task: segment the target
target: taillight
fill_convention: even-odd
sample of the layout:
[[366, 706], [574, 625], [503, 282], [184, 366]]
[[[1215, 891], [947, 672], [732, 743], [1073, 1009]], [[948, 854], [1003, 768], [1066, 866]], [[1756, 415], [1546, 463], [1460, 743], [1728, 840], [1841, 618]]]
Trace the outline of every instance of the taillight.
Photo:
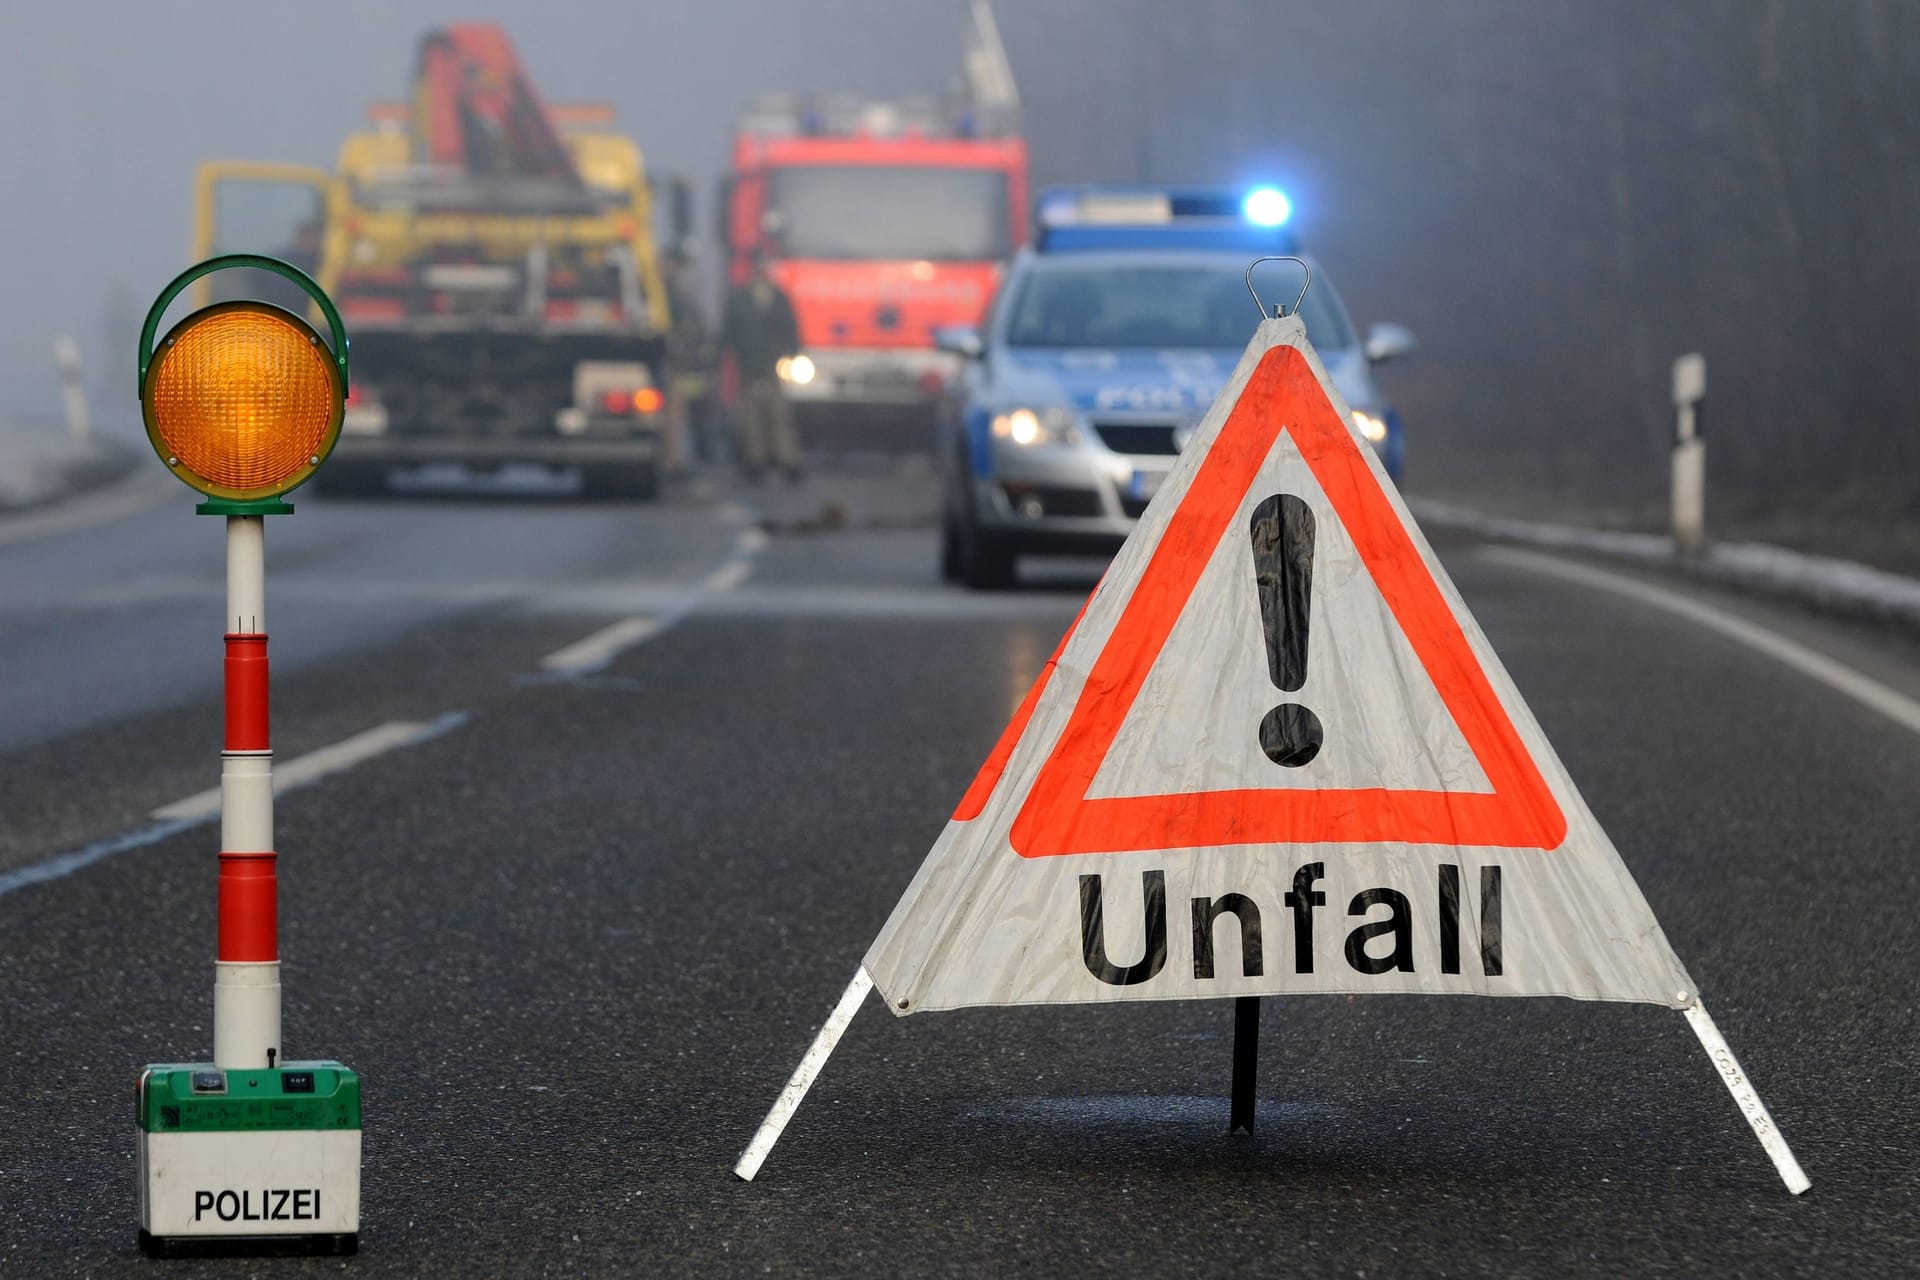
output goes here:
[[632, 407], [636, 412], [644, 414], [659, 413], [664, 407], [664, 395], [660, 390], [650, 387], [637, 389], [633, 392], [631, 398]]
[[603, 406], [606, 411], [613, 414], [623, 414], [629, 411], [632, 403], [632, 399], [629, 393], [624, 391], [609, 391], [603, 394]]

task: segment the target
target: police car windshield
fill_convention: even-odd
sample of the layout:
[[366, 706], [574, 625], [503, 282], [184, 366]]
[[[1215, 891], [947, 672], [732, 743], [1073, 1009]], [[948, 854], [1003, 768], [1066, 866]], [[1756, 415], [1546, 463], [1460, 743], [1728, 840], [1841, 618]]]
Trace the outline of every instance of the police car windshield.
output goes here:
[[[1025, 276], [1009, 316], [1004, 339], [1012, 347], [1239, 349], [1246, 345], [1257, 319], [1244, 281], [1244, 266], [1061, 262], [1036, 268]], [[1316, 282], [1301, 306], [1310, 341], [1320, 349], [1345, 348], [1354, 342], [1351, 329], [1323, 286]]]
[[775, 213], [781, 250], [785, 256], [804, 259], [998, 261], [1010, 253], [1010, 210], [1006, 173], [987, 168], [855, 166], [799, 166], [776, 169], [772, 174], [768, 208]]

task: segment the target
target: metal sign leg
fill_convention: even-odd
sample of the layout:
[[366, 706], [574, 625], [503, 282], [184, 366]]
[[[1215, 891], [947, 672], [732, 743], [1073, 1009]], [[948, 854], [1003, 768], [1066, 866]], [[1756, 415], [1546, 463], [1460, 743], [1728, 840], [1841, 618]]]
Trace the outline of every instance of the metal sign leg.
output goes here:
[[1231, 1087], [1230, 1133], [1254, 1132], [1260, 1001], [1260, 997], [1236, 997], [1234, 1004], [1234, 1032]]
[[853, 1018], [865, 996], [873, 988], [873, 981], [863, 966], [856, 973], [773, 1105], [764, 1121], [734, 1167], [734, 1175], [744, 1181], [752, 1181]]
[[1722, 1079], [1791, 1193], [1798, 1195], [1808, 1190], [1811, 1184], [1768, 1111], [1704, 1007], [1696, 1001], [1684, 1009], [1684, 1014]]

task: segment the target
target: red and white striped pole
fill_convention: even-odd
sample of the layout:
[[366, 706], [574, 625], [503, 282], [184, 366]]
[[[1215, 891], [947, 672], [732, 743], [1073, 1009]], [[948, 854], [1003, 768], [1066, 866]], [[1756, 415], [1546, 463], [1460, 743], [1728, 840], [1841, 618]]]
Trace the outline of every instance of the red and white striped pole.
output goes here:
[[222, 755], [221, 849], [218, 888], [218, 943], [214, 1008], [214, 1063], [223, 1070], [274, 1067], [280, 1061], [281, 993], [277, 939], [277, 886], [273, 830], [272, 757], [269, 734], [268, 667], [264, 601], [264, 516], [227, 516], [227, 609], [225, 643], [225, 740]]
[[[138, 1088], [139, 1241], [144, 1252], [161, 1256], [201, 1252], [351, 1254], [357, 1250], [362, 1143], [359, 1075], [337, 1060], [288, 1061], [283, 1047], [265, 587], [265, 518], [293, 512], [283, 498], [324, 463], [338, 437], [348, 370], [348, 338], [336, 308], [309, 276], [291, 265], [260, 255], [222, 255], [178, 275], [148, 311], [139, 346], [141, 408], [147, 434], [170, 471], [205, 498], [196, 511], [226, 519], [227, 596], [224, 623], [224, 711], [212, 1061], [147, 1063]], [[296, 313], [238, 299], [196, 311], [158, 341], [159, 320], [188, 284], [227, 268], [270, 272], [304, 291], [327, 320], [330, 343]]]

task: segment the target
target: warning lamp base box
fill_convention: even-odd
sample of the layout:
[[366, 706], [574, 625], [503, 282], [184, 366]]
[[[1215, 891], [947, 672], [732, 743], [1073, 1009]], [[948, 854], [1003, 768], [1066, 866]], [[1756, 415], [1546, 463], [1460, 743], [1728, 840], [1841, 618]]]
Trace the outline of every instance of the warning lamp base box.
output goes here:
[[358, 1247], [361, 1138], [360, 1077], [337, 1061], [288, 1062], [278, 1068], [223, 1071], [212, 1064], [152, 1064], [143, 1069], [138, 1090], [140, 1246], [151, 1255], [217, 1252], [348, 1254]]

